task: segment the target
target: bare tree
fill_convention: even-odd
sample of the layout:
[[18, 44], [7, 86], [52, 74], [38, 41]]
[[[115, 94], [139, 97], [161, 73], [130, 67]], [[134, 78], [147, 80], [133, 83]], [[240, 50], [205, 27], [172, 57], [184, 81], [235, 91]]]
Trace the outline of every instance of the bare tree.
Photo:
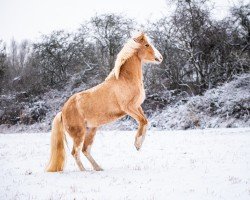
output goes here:
[[6, 51], [6, 46], [2, 40], [0, 40], [0, 92], [1, 92], [3, 88], [3, 84], [5, 76], [6, 70], [6, 56], [7, 58]]
[[9, 52], [10, 52], [8, 58], [9, 56], [9, 60], [11, 68], [9, 69], [12, 77], [10, 78], [12, 78], [19, 74], [18, 72], [19, 68], [18, 61], [18, 45], [17, 43], [13, 38], [10, 45]]
[[74, 34], [67, 33], [64, 31], [56, 31], [49, 35], [44, 35], [41, 42], [34, 44], [34, 50], [36, 57], [37, 62], [36, 66], [41, 69], [41, 73], [44, 79], [44, 81], [49, 83], [49, 85], [53, 85], [61, 82], [66, 80], [71, 71], [74, 71], [77, 66], [76, 59], [80, 50], [78, 47], [78, 43], [74, 40]]
[[242, 53], [246, 51], [249, 53], [250, 47], [250, 4], [245, 4], [247, 5], [241, 5], [237, 7], [232, 7], [231, 10], [232, 17], [233, 22], [235, 25], [235, 27], [239, 34], [239, 36], [242, 40], [242, 44], [241, 44], [243, 48], [242, 51]]
[[95, 42], [96, 52], [101, 58], [99, 62], [99, 65], [104, 67], [102, 68], [106, 71], [106, 75], [110, 72], [114, 65], [115, 57], [116, 55], [119, 51], [122, 45], [125, 41], [130, 35], [130, 33], [134, 26], [134, 21], [130, 19], [124, 17], [120, 15], [110, 14], [102, 14], [104, 15], [99, 15], [92, 18], [91, 17], [90, 24], [92, 32], [91, 33], [93, 38]]
[[24, 40], [24, 42], [23, 40], [19, 46], [18, 59], [19, 57], [19, 64], [22, 71], [25, 67], [26, 63], [28, 60], [28, 58], [30, 50], [30, 46], [28, 40]]

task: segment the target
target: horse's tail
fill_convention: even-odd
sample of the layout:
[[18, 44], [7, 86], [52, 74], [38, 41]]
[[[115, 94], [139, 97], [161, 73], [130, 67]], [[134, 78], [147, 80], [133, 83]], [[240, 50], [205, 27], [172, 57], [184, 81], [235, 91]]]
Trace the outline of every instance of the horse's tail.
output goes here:
[[47, 166], [46, 170], [49, 172], [54, 172], [61, 171], [64, 169], [65, 159], [65, 150], [64, 143], [65, 137], [63, 128], [62, 115], [60, 111], [55, 117], [53, 121], [52, 128], [51, 141], [51, 145], [50, 160]]

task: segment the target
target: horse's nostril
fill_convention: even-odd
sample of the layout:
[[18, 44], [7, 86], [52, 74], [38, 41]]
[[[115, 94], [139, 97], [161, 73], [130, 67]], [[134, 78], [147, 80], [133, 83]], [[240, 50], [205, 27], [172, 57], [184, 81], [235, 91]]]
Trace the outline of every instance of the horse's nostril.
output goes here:
[[159, 62], [160, 60], [156, 57], [155, 56], [155, 60]]

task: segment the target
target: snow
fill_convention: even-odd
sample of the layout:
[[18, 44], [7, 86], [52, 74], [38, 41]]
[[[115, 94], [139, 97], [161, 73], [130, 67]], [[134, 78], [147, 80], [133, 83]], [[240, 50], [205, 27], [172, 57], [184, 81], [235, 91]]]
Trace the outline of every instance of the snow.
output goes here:
[[99, 131], [92, 149], [92, 155], [105, 171], [98, 172], [94, 171], [82, 154], [81, 158], [87, 171], [83, 172], [79, 171], [70, 153], [72, 141], [68, 138], [67, 163], [65, 171], [61, 173], [46, 173], [44, 169], [49, 157], [49, 147], [50, 133], [44, 133], [0, 134], [0, 199], [126, 199], [235, 199], [250, 199], [250, 128], [234, 128], [230, 129], [211, 129], [179, 131], [149, 131], [141, 150], [137, 152], [133, 145], [135, 131]]

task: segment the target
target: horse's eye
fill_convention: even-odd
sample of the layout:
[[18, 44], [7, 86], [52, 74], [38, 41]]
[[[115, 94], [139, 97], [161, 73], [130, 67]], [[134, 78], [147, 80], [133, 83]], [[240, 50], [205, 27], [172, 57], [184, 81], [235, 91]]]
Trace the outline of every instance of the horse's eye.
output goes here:
[[147, 47], [149, 47], [149, 44], [144, 45]]

